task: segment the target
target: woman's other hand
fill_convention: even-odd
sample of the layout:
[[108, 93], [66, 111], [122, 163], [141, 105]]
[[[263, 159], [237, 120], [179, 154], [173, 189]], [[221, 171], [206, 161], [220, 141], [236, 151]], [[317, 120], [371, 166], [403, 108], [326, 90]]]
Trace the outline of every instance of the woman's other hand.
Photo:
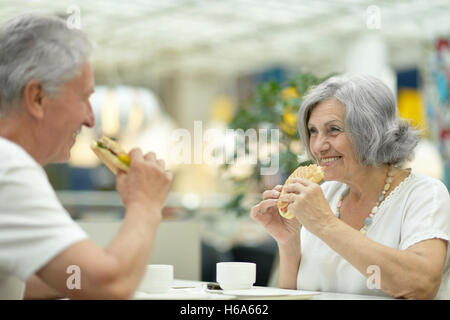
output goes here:
[[271, 190], [267, 190], [263, 192], [263, 200], [258, 204], [252, 208], [250, 214], [251, 218], [260, 223], [275, 240], [280, 244], [286, 244], [293, 240], [298, 241], [300, 230], [300, 222], [295, 218], [289, 220], [282, 217], [279, 213], [277, 205], [278, 198], [279, 199], [282, 187], [281, 185], [278, 185]]

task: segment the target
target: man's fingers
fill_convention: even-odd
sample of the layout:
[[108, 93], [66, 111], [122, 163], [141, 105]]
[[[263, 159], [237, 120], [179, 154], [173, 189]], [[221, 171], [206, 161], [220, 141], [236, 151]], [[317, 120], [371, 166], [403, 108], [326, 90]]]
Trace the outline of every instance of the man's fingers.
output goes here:
[[159, 167], [163, 170], [165, 170], [165, 161], [161, 159], [159, 159], [156, 161]]
[[134, 148], [130, 150], [129, 155], [131, 162], [132, 162], [136, 160], [141, 160], [143, 158], [143, 154], [141, 149], [139, 148]]
[[156, 156], [157, 155], [153, 152], [149, 152], [145, 154], [144, 159], [148, 161], [153, 161], [151, 162], [157, 161]]
[[166, 175], [171, 182], [173, 178], [173, 173], [170, 171], [166, 171], [166, 173], [165, 171]]

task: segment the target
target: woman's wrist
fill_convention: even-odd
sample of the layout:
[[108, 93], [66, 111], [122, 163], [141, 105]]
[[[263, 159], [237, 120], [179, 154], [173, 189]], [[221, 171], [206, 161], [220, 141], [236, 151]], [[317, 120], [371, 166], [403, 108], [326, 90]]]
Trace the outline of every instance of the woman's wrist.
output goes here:
[[289, 232], [291, 233], [287, 236], [283, 235], [283, 237], [279, 237], [276, 239], [275, 239], [279, 247], [284, 247], [299, 246], [300, 242], [300, 234], [302, 226], [300, 224], [300, 227], [294, 232]]
[[296, 289], [297, 285], [297, 276], [301, 258], [301, 254], [300, 241], [293, 241], [287, 244], [278, 244], [279, 248], [280, 267], [279, 270], [279, 287], [289, 289]]
[[300, 242], [299, 240], [297, 241], [291, 241], [286, 243], [282, 243], [278, 242], [277, 243], [280, 253], [286, 253], [290, 256], [292, 256], [296, 254], [296, 253], [300, 254]]
[[335, 216], [334, 215], [330, 215], [326, 222], [321, 225], [320, 226], [317, 230], [312, 231], [316, 236], [322, 239], [326, 236], [336, 232], [336, 230], [339, 226], [341, 220]]

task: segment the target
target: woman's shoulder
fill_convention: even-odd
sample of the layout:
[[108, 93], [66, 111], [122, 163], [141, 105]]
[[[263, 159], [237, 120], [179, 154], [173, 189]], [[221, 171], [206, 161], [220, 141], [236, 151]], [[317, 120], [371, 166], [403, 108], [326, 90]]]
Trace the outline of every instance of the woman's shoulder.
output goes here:
[[409, 185], [408, 185], [410, 189], [426, 189], [424, 190], [431, 188], [440, 189], [446, 191], [448, 194], [448, 189], [442, 181], [438, 179], [422, 173], [412, 170], [411, 171], [410, 175], [407, 179], [411, 180], [410, 181]]
[[401, 184], [404, 184], [404, 188], [399, 188], [403, 190], [398, 190], [404, 192], [415, 198], [425, 198], [434, 197], [438, 199], [446, 201], [450, 201], [450, 197], [449, 192], [445, 184], [440, 180], [422, 173], [412, 170], [410, 174]]

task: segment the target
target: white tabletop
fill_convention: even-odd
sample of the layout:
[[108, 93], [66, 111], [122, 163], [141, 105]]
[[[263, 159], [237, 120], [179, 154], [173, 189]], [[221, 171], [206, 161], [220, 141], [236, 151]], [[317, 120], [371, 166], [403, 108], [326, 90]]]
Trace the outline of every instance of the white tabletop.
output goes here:
[[266, 287], [254, 287], [248, 290], [230, 291], [213, 291], [205, 289], [207, 282], [197, 281], [183, 280], [175, 279], [171, 289], [166, 293], [155, 293], [151, 294], [143, 292], [136, 292], [133, 299], [144, 300], [239, 300], [256, 299], [261, 300], [265, 299], [298, 300], [308, 299], [317, 300], [392, 300], [393, 298], [386, 297], [351, 294], [324, 292], [319, 292], [296, 290], [290, 290]]

